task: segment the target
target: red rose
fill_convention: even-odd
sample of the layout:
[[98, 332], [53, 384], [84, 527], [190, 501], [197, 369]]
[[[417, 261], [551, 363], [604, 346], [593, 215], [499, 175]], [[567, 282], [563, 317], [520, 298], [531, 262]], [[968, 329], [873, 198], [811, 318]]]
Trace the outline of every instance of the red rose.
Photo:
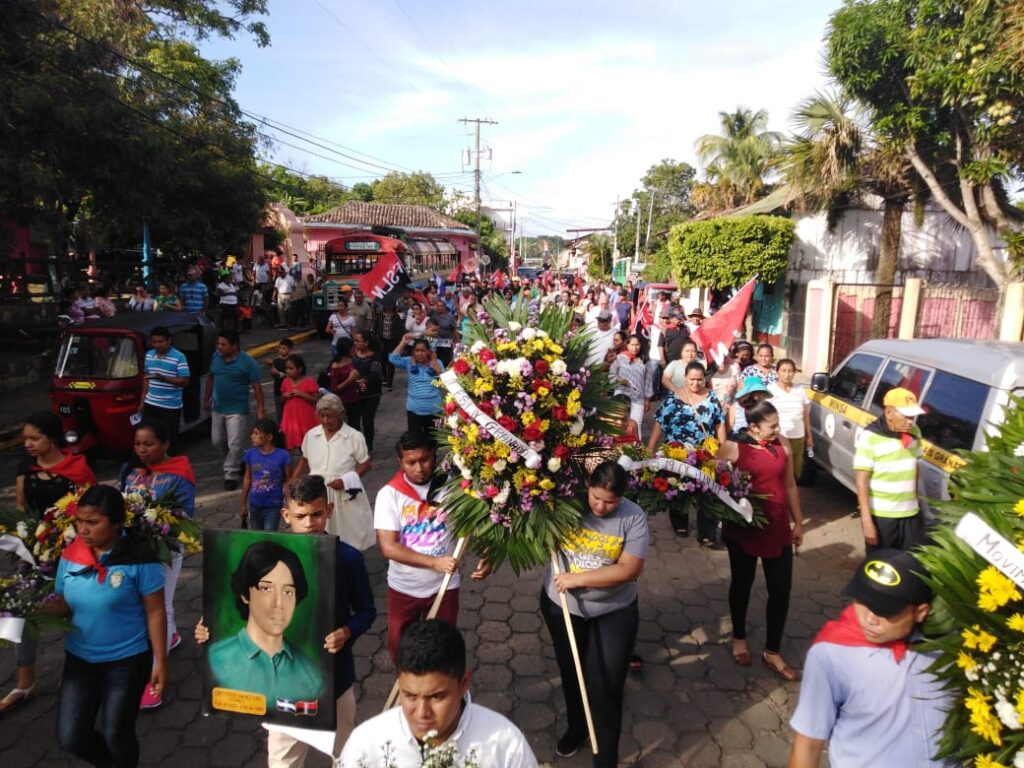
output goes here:
[[479, 358], [485, 363], [496, 359], [495, 354], [491, 350], [487, 348], [482, 348], [479, 353]]
[[453, 401], [452, 401], [445, 404], [444, 408], [446, 415], [450, 416], [456, 412], [458, 405]]
[[660, 493], [663, 493], [668, 490], [669, 486], [668, 482], [665, 478], [661, 477], [656, 477], [653, 481], [653, 488]]
[[536, 424], [532, 424], [525, 428], [522, 433], [523, 439], [530, 442], [543, 439], [543, 433]]
[[479, 409], [488, 415], [493, 417], [494, 413], [494, 408], [493, 404], [489, 401], [483, 401], [478, 405]]
[[453, 367], [454, 371], [459, 375], [464, 375], [468, 374], [470, 370], [470, 366], [468, 362], [463, 358], [459, 358], [454, 362]]
[[535, 393], [542, 387], [546, 387], [550, 392], [551, 388], [551, 384], [543, 379], [537, 379], [532, 382], [532, 389]]
[[722, 472], [719, 476], [719, 484], [727, 487], [731, 484], [731, 477], [730, 473], [726, 472]]
[[504, 415], [497, 420], [500, 425], [510, 432], [515, 430], [516, 426], [516, 422], [510, 417], [506, 415]]
[[535, 373], [542, 376], [546, 374], [549, 370], [549, 365], [547, 361], [542, 359], [535, 362], [533, 366]]
[[553, 455], [561, 460], [565, 460], [569, 455], [569, 450], [566, 445], [560, 444], [554, 448]]
[[552, 418], [558, 422], [565, 422], [571, 419], [566, 408], [562, 406], [556, 406], [552, 408]]
[[699, 463], [703, 463], [707, 461], [710, 457], [708, 453], [702, 449], [696, 451], [696, 459]]

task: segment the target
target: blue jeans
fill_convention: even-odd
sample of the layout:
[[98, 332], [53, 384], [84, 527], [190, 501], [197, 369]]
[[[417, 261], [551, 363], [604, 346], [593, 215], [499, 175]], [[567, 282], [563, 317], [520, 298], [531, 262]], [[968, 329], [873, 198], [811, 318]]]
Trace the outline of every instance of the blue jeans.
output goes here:
[[281, 519], [281, 505], [257, 505], [250, 503], [248, 507], [249, 530], [278, 531]]
[[[96, 663], [88, 662], [70, 653], [66, 653], [57, 710], [57, 737], [60, 748], [95, 766], [109, 766], [113, 768], [134, 768], [139, 762], [139, 744], [136, 732], [136, 720], [143, 691], [152, 673], [152, 652], [148, 651], [112, 662]], [[98, 732], [96, 728], [97, 716], [102, 708]]]

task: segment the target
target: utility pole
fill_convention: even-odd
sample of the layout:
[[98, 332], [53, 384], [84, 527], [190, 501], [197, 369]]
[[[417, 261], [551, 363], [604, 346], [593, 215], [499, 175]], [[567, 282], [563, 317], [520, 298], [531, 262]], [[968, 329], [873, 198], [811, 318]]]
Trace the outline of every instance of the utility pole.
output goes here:
[[484, 118], [463, 118], [458, 121], [467, 125], [471, 123], [475, 124], [475, 169], [474, 173], [475, 193], [476, 219], [477, 248], [478, 256], [482, 253], [481, 236], [481, 180], [480, 159], [481, 155], [480, 138], [480, 128], [482, 124], [493, 125], [498, 122]]
[[655, 194], [652, 190], [651, 194], [648, 218], [644, 246], [645, 261], [649, 247], [649, 241], [651, 229], [651, 224], [653, 216], [653, 207]]
[[640, 201], [636, 201], [636, 235], [635, 240], [634, 261], [639, 260], [640, 246], [640, 235], [641, 209]]

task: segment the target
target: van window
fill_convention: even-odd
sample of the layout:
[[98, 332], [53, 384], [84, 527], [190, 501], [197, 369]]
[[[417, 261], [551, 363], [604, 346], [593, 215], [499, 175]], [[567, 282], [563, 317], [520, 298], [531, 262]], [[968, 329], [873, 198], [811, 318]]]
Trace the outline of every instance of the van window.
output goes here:
[[917, 422], [924, 438], [946, 450], [972, 449], [989, 391], [986, 385], [954, 375], [938, 371], [921, 405], [927, 413], [919, 417]]
[[903, 361], [892, 359], [886, 366], [875, 391], [870, 411], [877, 415], [881, 415], [883, 408], [883, 401], [886, 394], [893, 388], [906, 388], [915, 394], [920, 402], [922, 392], [925, 388], [932, 374], [930, 370], [917, 367]]
[[856, 353], [831, 377], [829, 393], [856, 406], [860, 406], [864, 403], [867, 393], [874, 378], [882, 363], [882, 357], [861, 353]]

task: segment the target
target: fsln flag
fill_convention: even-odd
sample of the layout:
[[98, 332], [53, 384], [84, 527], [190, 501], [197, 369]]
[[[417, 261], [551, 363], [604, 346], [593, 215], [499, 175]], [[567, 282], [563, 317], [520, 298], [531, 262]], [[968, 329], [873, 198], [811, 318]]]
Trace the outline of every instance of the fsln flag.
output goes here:
[[727, 356], [734, 340], [743, 326], [750, 304], [756, 282], [755, 278], [749, 281], [721, 308], [691, 333], [691, 337], [702, 347], [706, 360], [713, 360], [719, 368]]
[[373, 270], [359, 279], [359, 287], [366, 295], [378, 300], [382, 300], [402, 285], [411, 282], [410, 278], [397, 254], [390, 252], [382, 255]]

